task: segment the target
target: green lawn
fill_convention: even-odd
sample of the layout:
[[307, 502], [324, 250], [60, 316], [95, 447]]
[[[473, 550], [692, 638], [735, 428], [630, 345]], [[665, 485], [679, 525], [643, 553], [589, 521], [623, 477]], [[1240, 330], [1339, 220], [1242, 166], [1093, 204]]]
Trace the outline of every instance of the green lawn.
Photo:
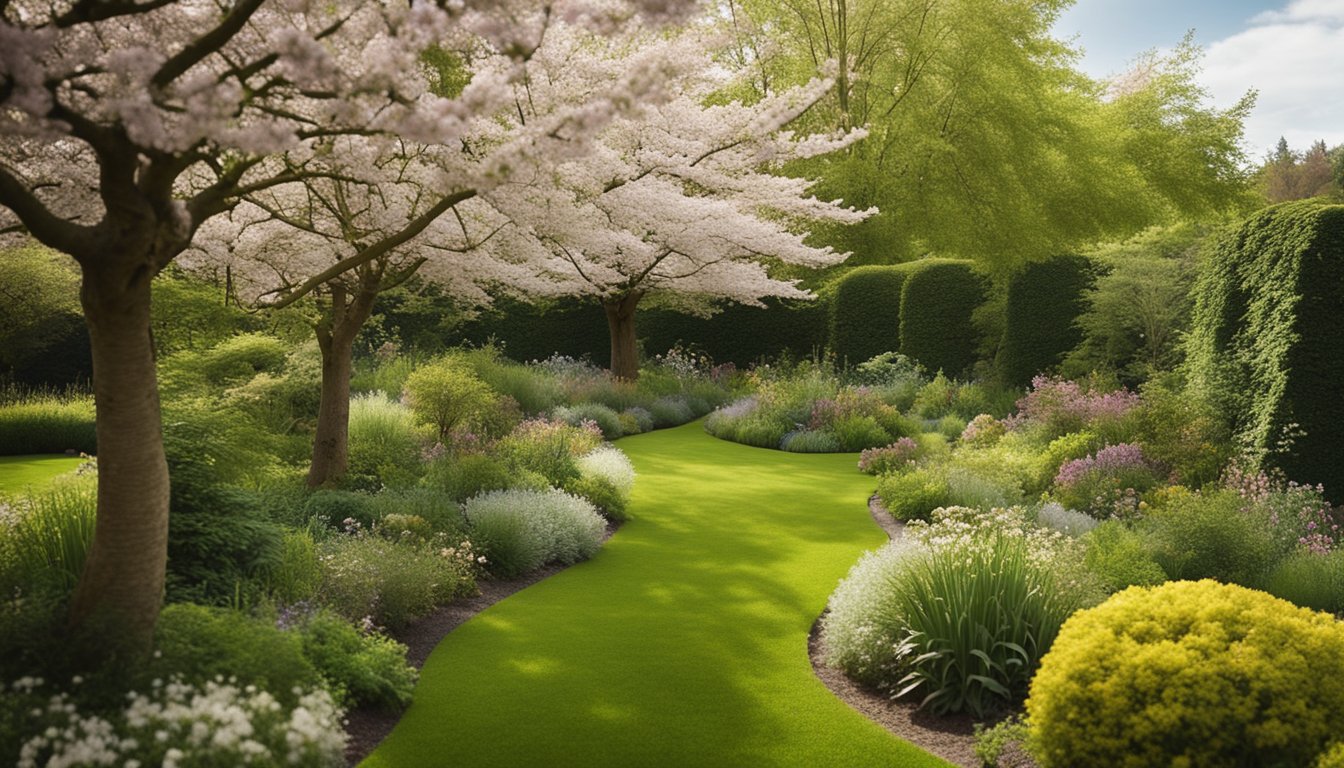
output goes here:
[[864, 551], [886, 541], [865, 508], [874, 481], [855, 470], [855, 455], [798, 455], [752, 448], [708, 437], [698, 423], [621, 440], [640, 474], [631, 506], [633, 517], [596, 557], [497, 604], [450, 634], [429, 657], [410, 710], [364, 766], [724, 766], [940, 766], [946, 763], [887, 733], [836, 699], [811, 673], [806, 635], [834, 586]]
[[0, 456], [0, 496], [22, 493], [31, 487], [37, 488], [48, 483], [57, 476], [72, 471], [86, 460], [79, 457], [71, 457], [60, 454], [44, 455]]

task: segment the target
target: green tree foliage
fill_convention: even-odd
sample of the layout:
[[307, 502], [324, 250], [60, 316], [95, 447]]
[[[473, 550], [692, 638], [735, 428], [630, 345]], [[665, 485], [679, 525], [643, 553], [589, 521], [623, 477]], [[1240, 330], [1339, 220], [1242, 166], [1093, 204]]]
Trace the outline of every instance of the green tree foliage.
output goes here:
[[1269, 154], [1257, 173], [1260, 189], [1270, 204], [1323, 196], [1344, 192], [1344, 144], [1329, 151], [1324, 141], [1318, 140], [1305, 152], [1296, 152], [1290, 148], [1285, 138], [1281, 137], [1274, 151]]
[[900, 321], [902, 289], [912, 264], [891, 266], [872, 265], [859, 267], [847, 272], [833, 284], [830, 293], [830, 345], [837, 359], [850, 365], [855, 365], [884, 352], [897, 351], [900, 346]]
[[1245, 447], [1266, 463], [1283, 470], [1290, 479], [1308, 483], [1323, 483], [1334, 501], [1344, 497], [1344, 403], [1340, 389], [1344, 376], [1344, 355], [1339, 355], [1339, 340], [1344, 337], [1344, 314], [1339, 313], [1339, 297], [1344, 294], [1344, 206], [1299, 201], [1268, 208], [1221, 236], [1212, 249], [1198, 281], [1188, 353], [1192, 383], [1224, 413], [1229, 414]]
[[490, 387], [477, 377], [466, 363], [448, 357], [418, 368], [406, 380], [406, 392], [412, 409], [419, 422], [433, 425], [440, 440], [445, 440], [454, 428], [477, 425], [484, 410], [496, 407], [496, 397]]
[[1127, 235], [1178, 214], [1201, 215], [1244, 203], [1246, 183], [1240, 142], [1243, 120], [1254, 100], [1249, 95], [1227, 110], [1212, 108], [1198, 80], [1200, 50], [1188, 39], [1169, 54], [1141, 56], [1132, 72], [1107, 84], [1090, 80], [1074, 68], [1078, 53], [1051, 36], [1051, 27], [1068, 0], [1026, 3], [972, 0], [723, 0], [737, 43], [733, 63], [750, 73], [750, 88], [762, 95], [813, 76], [826, 60], [850, 60], [849, 72], [841, 70], [835, 96], [803, 118], [819, 127], [867, 126], [871, 135], [847, 153], [817, 161], [799, 171], [826, 179], [821, 192], [859, 206], [876, 205], [883, 213], [847, 231], [824, 235], [855, 255], [854, 263], [902, 261], [932, 252], [1007, 265], [1076, 248], [1101, 239]]
[[986, 290], [984, 281], [974, 270], [971, 261], [946, 259], [926, 259], [912, 264], [902, 289], [900, 317], [900, 352], [914, 360], [929, 371], [941, 371], [950, 377], [960, 376], [975, 363], [978, 341], [972, 318], [974, 311], [985, 299]]
[[87, 335], [79, 302], [79, 275], [69, 257], [35, 244], [6, 249], [0, 256], [0, 372], [26, 383], [59, 385], [91, 377], [91, 368]]
[[1189, 327], [1191, 292], [1199, 250], [1207, 232], [1190, 224], [1151, 229], [1131, 239], [1094, 248], [1088, 254], [1102, 273], [1084, 297], [1084, 310], [1077, 320], [1082, 339], [1061, 366], [1067, 376], [1084, 376], [1096, 370], [1115, 375], [1126, 384], [1136, 384], [1160, 370], [1171, 370], [1181, 359], [1180, 336]]
[[1055, 368], [1064, 356], [1081, 341], [1081, 332], [1074, 323], [1085, 307], [1085, 296], [1094, 279], [1090, 262], [1082, 256], [1067, 255], [1029, 264], [1010, 279], [1007, 288], [1004, 331], [998, 359], [999, 372], [1005, 383], [1014, 386], [1026, 386], [1036, 374]]
[[156, 277], [154, 282], [151, 321], [157, 351], [162, 354], [185, 350], [199, 350], [215, 346], [235, 333], [256, 325], [243, 310], [229, 303], [225, 289], [206, 281], [190, 277], [171, 267]]

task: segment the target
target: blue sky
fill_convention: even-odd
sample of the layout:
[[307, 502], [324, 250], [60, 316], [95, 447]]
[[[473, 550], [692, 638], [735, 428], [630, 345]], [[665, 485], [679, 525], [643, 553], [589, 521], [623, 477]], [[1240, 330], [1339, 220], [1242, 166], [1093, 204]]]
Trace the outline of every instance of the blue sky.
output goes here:
[[1083, 49], [1082, 69], [1097, 78], [1122, 73], [1137, 54], [1152, 48], [1164, 49], [1175, 45], [1188, 29], [1195, 29], [1195, 39], [1206, 51], [1202, 80], [1217, 105], [1228, 106], [1252, 87], [1259, 92], [1256, 109], [1247, 121], [1246, 142], [1252, 158], [1261, 158], [1283, 135], [1295, 149], [1303, 149], [1318, 137], [1332, 146], [1344, 143], [1344, 0], [1080, 0], [1057, 21], [1055, 34]]

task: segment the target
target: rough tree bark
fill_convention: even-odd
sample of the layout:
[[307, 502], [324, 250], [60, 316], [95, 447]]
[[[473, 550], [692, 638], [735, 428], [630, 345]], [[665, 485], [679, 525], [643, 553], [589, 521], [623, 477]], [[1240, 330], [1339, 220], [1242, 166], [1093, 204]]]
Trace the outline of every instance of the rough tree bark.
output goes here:
[[353, 345], [365, 321], [370, 317], [381, 278], [373, 276], [371, 284], [366, 273], [361, 273], [359, 285], [352, 295], [340, 284], [330, 287], [331, 306], [328, 313], [315, 326], [322, 362], [321, 395], [311, 464], [306, 484], [313, 488], [331, 485], [344, 475], [348, 467], [348, 443], [350, 384], [353, 362]]
[[97, 637], [106, 651], [136, 654], [149, 650], [162, 599], [167, 555], [169, 479], [163, 444], [154, 350], [150, 327], [151, 282], [158, 269], [154, 259], [128, 260], [124, 255], [83, 262], [81, 297], [91, 341], [99, 469], [95, 534], [71, 602], [70, 625], [83, 637]]
[[637, 306], [644, 294], [638, 290], [619, 297], [602, 301], [607, 320], [610, 338], [611, 361], [609, 369], [613, 376], [624, 381], [637, 381], [639, 374], [639, 365], [636, 339], [635, 314]]

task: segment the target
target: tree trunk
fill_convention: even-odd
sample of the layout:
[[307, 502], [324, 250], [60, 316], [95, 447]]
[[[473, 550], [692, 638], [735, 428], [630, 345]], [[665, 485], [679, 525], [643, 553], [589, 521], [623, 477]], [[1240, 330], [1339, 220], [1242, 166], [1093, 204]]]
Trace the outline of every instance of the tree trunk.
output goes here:
[[146, 262], [128, 265], [124, 259], [103, 265], [85, 265], [81, 296], [91, 343], [98, 461], [97, 512], [94, 536], [70, 608], [70, 626], [81, 637], [98, 639], [99, 653], [136, 655], [149, 650], [163, 595], [166, 568], [169, 503], [169, 476], [164, 452], [154, 353], [150, 327], [151, 283], [155, 270]]
[[636, 341], [635, 315], [637, 304], [643, 296], [643, 292], [633, 292], [616, 299], [604, 300], [603, 305], [609, 327], [611, 358], [610, 371], [617, 379], [635, 382], [639, 375], [639, 365]]
[[353, 363], [353, 344], [364, 323], [370, 317], [377, 290], [377, 280], [369, 290], [361, 290], [347, 303], [345, 290], [339, 287], [332, 289], [332, 305], [327, 315], [315, 326], [322, 359], [321, 395], [311, 464], [306, 484], [311, 488], [328, 486], [339, 480], [348, 469], [348, 443], [350, 386]]

